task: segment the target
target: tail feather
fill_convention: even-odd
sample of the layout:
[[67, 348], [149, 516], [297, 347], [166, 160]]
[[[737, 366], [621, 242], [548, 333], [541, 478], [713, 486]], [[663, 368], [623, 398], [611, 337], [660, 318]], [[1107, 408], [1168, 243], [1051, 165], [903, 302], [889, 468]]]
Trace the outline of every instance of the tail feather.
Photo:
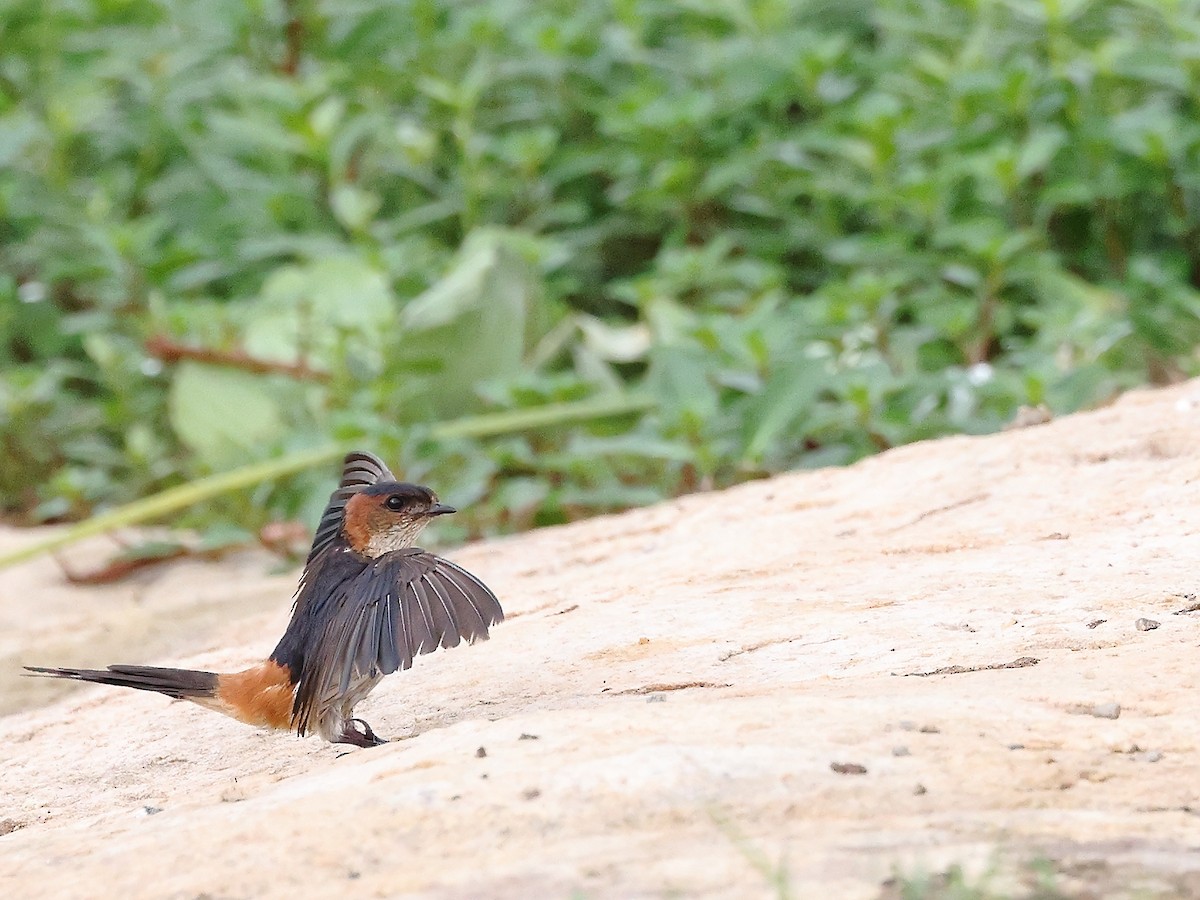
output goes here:
[[193, 699], [215, 696], [218, 685], [218, 674], [209, 672], [171, 668], [125, 665], [112, 665], [102, 670], [25, 666], [25, 670], [38, 675], [111, 685], [156, 692], [175, 699]]

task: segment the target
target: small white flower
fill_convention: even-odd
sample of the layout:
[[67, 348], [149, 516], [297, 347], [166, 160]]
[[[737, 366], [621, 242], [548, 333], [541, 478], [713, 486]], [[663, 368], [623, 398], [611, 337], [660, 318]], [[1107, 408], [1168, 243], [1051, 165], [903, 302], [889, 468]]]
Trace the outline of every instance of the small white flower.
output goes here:
[[967, 373], [967, 380], [973, 386], [979, 386], [988, 382], [993, 378], [994, 370], [990, 364], [985, 362], [980, 362], [968, 368]]

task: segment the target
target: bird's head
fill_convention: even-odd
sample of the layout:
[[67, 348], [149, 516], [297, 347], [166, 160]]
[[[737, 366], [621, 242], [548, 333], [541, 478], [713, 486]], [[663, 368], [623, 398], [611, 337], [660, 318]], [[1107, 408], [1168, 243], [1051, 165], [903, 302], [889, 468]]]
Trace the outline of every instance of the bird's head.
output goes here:
[[342, 531], [350, 547], [361, 555], [372, 558], [412, 545], [420, 533], [433, 517], [456, 512], [455, 508], [440, 503], [433, 491], [425, 487], [401, 482], [381, 482], [363, 488], [352, 495], [345, 504]]

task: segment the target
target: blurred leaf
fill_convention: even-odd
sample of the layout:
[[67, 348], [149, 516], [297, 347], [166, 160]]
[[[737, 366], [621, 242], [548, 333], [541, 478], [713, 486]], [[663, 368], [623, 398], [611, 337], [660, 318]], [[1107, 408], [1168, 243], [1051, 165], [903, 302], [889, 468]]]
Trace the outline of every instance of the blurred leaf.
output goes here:
[[425, 377], [422, 402], [430, 414], [440, 416], [456, 414], [477, 406], [474, 387], [483, 380], [512, 375], [520, 371], [525, 349], [526, 320], [530, 306], [540, 301], [541, 288], [538, 276], [524, 254], [525, 245], [521, 236], [490, 229], [475, 232], [467, 238], [446, 275], [404, 307], [401, 317], [403, 335], [397, 356], [402, 362], [431, 370], [434, 374]]
[[180, 365], [172, 382], [169, 407], [172, 425], [180, 439], [210, 467], [219, 469], [243, 454], [250, 456], [278, 441], [285, 434], [285, 423], [278, 394], [269, 379], [247, 373], [189, 362]]
[[394, 322], [396, 311], [391, 292], [382, 273], [358, 257], [342, 255], [324, 258], [302, 266], [288, 266], [277, 269], [263, 285], [260, 301], [251, 310], [243, 333], [245, 348], [255, 356], [289, 362], [305, 359], [327, 368], [334, 363], [346, 333], [353, 335], [359, 347], [377, 356], [381, 354], [388, 328]]
[[718, 409], [718, 395], [710, 376], [709, 358], [701, 351], [683, 347], [659, 346], [652, 351], [647, 379], [648, 386], [661, 405], [662, 411], [669, 421], [682, 418], [695, 422], [703, 421], [715, 415]]
[[579, 316], [578, 325], [582, 329], [586, 346], [599, 357], [606, 360], [617, 362], [630, 362], [644, 358], [651, 345], [651, 336], [647, 327], [641, 324], [626, 326], [613, 326], [591, 316]]
[[338, 220], [350, 231], [363, 231], [380, 209], [381, 201], [378, 195], [351, 185], [339, 185], [331, 194], [331, 206]]
[[772, 372], [763, 388], [750, 404], [746, 418], [749, 431], [743, 456], [745, 460], [760, 463], [781, 434], [805, 415], [822, 386], [820, 368], [814, 361], [801, 359], [790, 361]]

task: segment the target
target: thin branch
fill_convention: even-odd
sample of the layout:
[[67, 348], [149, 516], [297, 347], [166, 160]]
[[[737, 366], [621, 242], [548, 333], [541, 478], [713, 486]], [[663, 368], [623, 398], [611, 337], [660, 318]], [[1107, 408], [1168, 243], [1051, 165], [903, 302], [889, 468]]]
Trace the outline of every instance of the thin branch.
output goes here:
[[288, 17], [284, 27], [285, 49], [285, 56], [278, 66], [280, 72], [289, 77], [293, 77], [297, 75], [302, 55], [305, 27], [298, 8], [298, 0], [285, 0], [284, 7]]
[[220, 350], [183, 344], [163, 335], [155, 335], [146, 340], [145, 349], [148, 354], [164, 362], [171, 363], [187, 360], [238, 369], [258, 374], [281, 374], [298, 380], [327, 381], [330, 377], [328, 372], [312, 368], [304, 363], [288, 363], [254, 357], [241, 350]]

